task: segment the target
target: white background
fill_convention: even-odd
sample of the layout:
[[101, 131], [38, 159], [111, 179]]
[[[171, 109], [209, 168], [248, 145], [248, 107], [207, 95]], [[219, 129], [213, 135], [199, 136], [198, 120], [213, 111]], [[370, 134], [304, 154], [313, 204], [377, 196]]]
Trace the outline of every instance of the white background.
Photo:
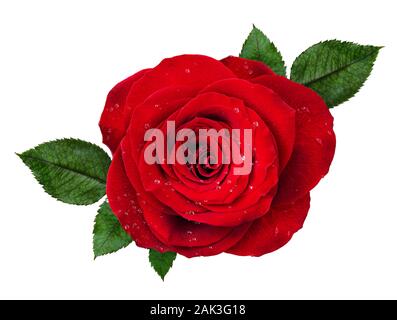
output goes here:
[[[373, 298], [397, 298], [397, 213], [396, 90], [396, 25], [394, 1], [288, 1], [234, 1], [230, 0], [172, 1], [73, 1], [13, 1], [0, 2], [0, 135], [1, 139], [0, 222], [0, 298], [71, 298], [182, 299]], [[162, 58], [185, 53], [198, 53], [220, 58], [232, 54], [237, 55], [253, 22], [277, 44], [289, 66], [301, 51], [318, 41], [336, 38], [365, 44], [384, 45], [370, 79], [355, 98], [334, 110], [337, 151], [330, 173], [313, 192], [311, 210], [304, 227], [287, 246], [272, 254], [257, 258], [243, 258], [224, 254], [210, 258], [189, 259], [178, 257], [164, 284], [150, 268], [146, 251], [133, 245], [115, 254], [93, 260], [92, 247], [92, 228], [97, 205], [86, 207], [68, 206], [47, 196], [14, 152], [21, 152], [45, 141], [63, 137], [78, 137], [101, 145], [101, 138], [97, 124], [108, 90], [117, 82], [140, 69], [156, 65]]]

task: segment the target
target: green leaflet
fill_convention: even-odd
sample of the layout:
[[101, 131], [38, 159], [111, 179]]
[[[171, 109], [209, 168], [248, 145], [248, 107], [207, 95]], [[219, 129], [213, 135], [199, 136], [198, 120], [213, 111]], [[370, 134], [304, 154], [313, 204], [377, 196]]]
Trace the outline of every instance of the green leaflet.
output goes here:
[[261, 61], [267, 65], [276, 73], [283, 76], [286, 76], [286, 69], [285, 64], [282, 57], [280, 53], [274, 44], [265, 36], [263, 32], [254, 26], [253, 28], [243, 45], [240, 57], [248, 59], [253, 60]]
[[172, 266], [177, 254], [173, 252], [171, 252], [161, 253], [155, 250], [151, 249], [149, 251], [149, 260], [151, 264], [151, 265], [157, 273], [161, 278], [163, 281], [165, 276], [168, 272]]
[[35, 177], [47, 193], [59, 200], [69, 204], [86, 205], [94, 203], [101, 199], [106, 194], [106, 178], [108, 169], [110, 165], [110, 159], [106, 152], [96, 145], [83, 141], [75, 139], [62, 139], [44, 143], [34, 148], [17, 155], [22, 159], [22, 160], [31, 170]]
[[291, 80], [298, 82], [306, 86], [311, 88], [322, 96], [326, 103], [331, 108], [345, 102], [356, 94], [369, 76], [371, 72], [379, 51], [381, 47], [359, 45], [349, 42], [343, 42], [336, 40], [331, 40], [316, 44], [305, 51], [297, 58], [293, 64], [291, 71]]
[[117, 218], [112, 211], [108, 203], [104, 202], [101, 206], [95, 219], [95, 223], [93, 233], [93, 249], [95, 258], [104, 255], [115, 252], [129, 245], [132, 241], [131, 237], [126, 233], [120, 224]]

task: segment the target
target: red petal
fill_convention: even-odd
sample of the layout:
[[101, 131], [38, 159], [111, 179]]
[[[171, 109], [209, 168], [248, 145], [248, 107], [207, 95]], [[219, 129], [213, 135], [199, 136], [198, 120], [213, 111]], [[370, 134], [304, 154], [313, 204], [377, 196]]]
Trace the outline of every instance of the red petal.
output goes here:
[[271, 89], [275, 92], [290, 106], [296, 110], [296, 139], [293, 152], [287, 166], [280, 177], [279, 190], [275, 200], [278, 204], [291, 202], [303, 196], [317, 185], [318, 182], [327, 174], [334, 155], [336, 142], [333, 127], [333, 118], [322, 98], [316, 93], [310, 89], [280, 76], [264, 76], [254, 80], [257, 82]]
[[171, 58], [165, 59], [158, 65], [154, 68], [135, 84], [133, 89], [127, 98], [127, 107], [132, 110], [146, 99], [151, 94], [158, 90], [168, 86], [182, 85], [187, 86], [203, 87], [215, 81], [228, 78], [236, 77], [230, 70], [217, 60], [203, 55], [182, 55]]
[[120, 149], [115, 154], [109, 170], [107, 181], [107, 194], [110, 206], [125, 230], [134, 240], [138, 246], [146, 248], [152, 248], [162, 252], [172, 250], [174, 249], [167, 247], [156, 238], [148, 227], [143, 215], [137, 199], [136, 192], [132, 187], [126, 175], [123, 164]]
[[175, 251], [189, 258], [200, 256], [211, 256], [219, 254], [224, 252], [239, 242], [246, 233], [249, 228], [251, 224], [247, 223], [235, 228], [225, 237], [223, 239], [208, 246], [188, 248], [184, 247], [177, 247]]
[[[135, 174], [138, 170], [134, 161], [129, 161], [127, 173], [129, 180], [139, 195], [138, 202], [143, 211], [143, 218], [147, 223], [148, 226], [155, 236], [168, 247], [179, 246], [187, 247], [184, 249], [186, 250], [190, 247], [210, 246], [213, 243], [219, 242], [233, 232], [235, 228], [217, 227], [210, 226], [203, 224], [199, 224], [184, 219], [173, 214], [168, 206], [165, 205], [156, 199], [151, 192], [147, 192], [144, 188], [140, 176]], [[126, 150], [126, 139], [123, 139], [121, 146], [122, 150]], [[128, 152], [122, 155], [127, 157]]]
[[124, 135], [129, 123], [129, 116], [126, 110], [125, 105], [126, 98], [132, 85], [144, 75], [150, 69], [146, 69], [139, 72], [117, 84], [108, 94], [104, 109], [99, 124], [103, 138], [103, 143], [107, 145], [113, 153], [115, 152], [120, 142]]
[[238, 77], [244, 79], [252, 79], [259, 76], [266, 75], [274, 75], [274, 73], [268, 66], [261, 62], [232, 56], [228, 56], [220, 61], [231, 70]]
[[292, 237], [294, 233], [298, 231], [302, 227], [308, 212], [310, 205], [310, 195], [306, 194], [304, 197], [294, 202], [287, 205], [278, 206], [273, 208], [264, 216], [255, 221], [239, 243], [227, 251], [229, 253], [242, 256], [260, 256], [274, 251], [285, 245]]
[[253, 110], [260, 116], [270, 129], [277, 143], [279, 154], [279, 158], [280, 172], [284, 167], [289, 159], [293, 149], [295, 137], [295, 111], [290, 107], [279, 97], [272, 91], [261, 85], [253, 84], [245, 80], [237, 79], [229, 79], [219, 81], [205, 88], [202, 92], [216, 92], [224, 94], [231, 97], [235, 97], [243, 100], [245, 105]]

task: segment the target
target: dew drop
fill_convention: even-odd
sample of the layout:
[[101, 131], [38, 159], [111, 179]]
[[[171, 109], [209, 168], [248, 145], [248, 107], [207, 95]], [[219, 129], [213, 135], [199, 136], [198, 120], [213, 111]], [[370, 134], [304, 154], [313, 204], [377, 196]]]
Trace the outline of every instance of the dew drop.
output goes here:
[[236, 113], [236, 114], [240, 112], [240, 109], [238, 107], [234, 107], [236, 108], [233, 108], [234, 113]]
[[249, 185], [249, 190], [253, 190], [254, 189], [253, 185]]
[[193, 232], [189, 230], [185, 232], [188, 234], [186, 235], [192, 235], [193, 233]]
[[158, 185], [162, 182], [158, 179], [156, 179], [152, 182], [154, 182], [154, 184]]
[[221, 190], [222, 187], [219, 185], [217, 187], [216, 185], [216, 190]]
[[317, 138], [315, 139], [318, 144], [321, 145], [323, 144], [323, 142], [321, 138]]
[[127, 211], [123, 213], [125, 214], [123, 215], [128, 216], [129, 214], [129, 212]]
[[231, 193], [235, 190], [232, 188], [230, 190], [229, 188], [229, 193]]
[[299, 108], [298, 111], [308, 113], [310, 112], [308, 108], [305, 106], [303, 106]]
[[259, 126], [259, 122], [257, 121], [255, 121], [251, 124], [255, 127], [258, 127]]
[[113, 108], [117, 110], [120, 106], [118, 103], [115, 103], [113, 107]]
[[192, 71], [188, 68], [185, 68], [185, 72], [186, 74], [190, 74], [191, 72]]
[[124, 227], [125, 230], [129, 230], [130, 228], [130, 227], [127, 223]]
[[276, 225], [274, 232], [274, 234], [276, 237], [279, 233], [279, 229]]
[[145, 123], [144, 126], [145, 129], [149, 129], [150, 128], [150, 124], [149, 123]]
[[155, 104], [154, 106], [155, 108], [159, 108], [159, 104]]
[[252, 75], [254, 72], [251, 68], [248, 72], [249, 75]]

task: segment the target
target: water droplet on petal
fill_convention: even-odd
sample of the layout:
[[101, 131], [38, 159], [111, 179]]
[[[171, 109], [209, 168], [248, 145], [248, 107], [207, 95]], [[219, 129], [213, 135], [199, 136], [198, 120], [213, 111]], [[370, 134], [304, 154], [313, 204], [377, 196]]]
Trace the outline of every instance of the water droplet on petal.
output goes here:
[[124, 227], [125, 230], [129, 230], [130, 228], [130, 227], [127, 223]]
[[241, 110], [237, 107], [236, 107], [234, 108], [233, 109], [234, 113], [239, 113], [240, 111]]
[[253, 190], [254, 189], [253, 185], [249, 185], [249, 190]]
[[279, 229], [276, 225], [274, 232], [274, 234], [276, 237], [279, 233]]
[[317, 138], [315, 139], [318, 144], [321, 145], [323, 144], [323, 142], [321, 138]]
[[149, 129], [150, 128], [150, 124], [149, 123], [145, 123], [144, 126], [145, 129]]
[[120, 106], [118, 103], [115, 103], [113, 107], [115, 107], [113, 108], [117, 110]]
[[188, 68], [185, 68], [185, 72], [186, 74], [190, 74], [191, 72], [192, 71]]
[[162, 182], [158, 179], [156, 179], [152, 182], [154, 182], [154, 184], [158, 185]]
[[193, 232], [189, 230], [185, 232], [188, 234], [186, 235], [192, 235], [193, 233]]
[[259, 126], [259, 122], [258, 121], [254, 121], [253, 123], [252, 121], [252, 125], [255, 127], [258, 127]]

